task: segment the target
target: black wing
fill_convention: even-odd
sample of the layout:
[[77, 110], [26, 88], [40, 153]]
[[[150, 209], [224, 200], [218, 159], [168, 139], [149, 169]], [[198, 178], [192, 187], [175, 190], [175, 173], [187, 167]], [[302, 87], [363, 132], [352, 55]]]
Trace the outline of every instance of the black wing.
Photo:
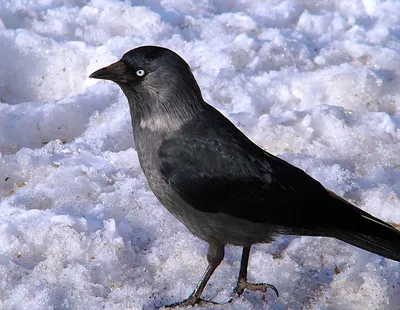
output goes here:
[[267, 153], [254, 144], [230, 122], [212, 108], [207, 113], [181, 128], [178, 132], [163, 143], [159, 151], [161, 173], [181, 198], [194, 208], [204, 212], [221, 212], [254, 222], [263, 222], [292, 227], [317, 229], [321, 222], [321, 217], [327, 216], [332, 210], [324, 208], [321, 202], [327, 193], [323, 186], [304, 172], [284, 161]]

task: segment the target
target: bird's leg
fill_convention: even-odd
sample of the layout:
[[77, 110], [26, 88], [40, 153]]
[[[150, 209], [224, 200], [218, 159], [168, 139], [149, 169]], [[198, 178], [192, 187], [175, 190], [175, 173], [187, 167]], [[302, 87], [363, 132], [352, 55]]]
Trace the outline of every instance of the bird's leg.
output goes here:
[[234, 290], [235, 293], [239, 296], [243, 293], [244, 289], [249, 289], [247, 290], [266, 292], [268, 288], [272, 289], [276, 294], [278, 298], [279, 294], [278, 291], [273, 285], [265, 283], [251, 283], [247, 281], [247, 270], [250, 252], [251, 246], [245, 246], [244, 245], [242, 254], [240, 270], [237, 285]]
[[209, 302], [214, 303], [211, 301], [207, 301], [200, 298], [201, 295], [208, 281], [215, 270], [219, 265], [223, 259], [224, 255], [224, 246], [213, 244], [209, 244], [208, 252], [207, 254], [208, 266], [206, 270], [201, 279], [194, 290], [189, 297], [181, 302], [178, 302], [165, 307], [170, 307], [191, 306], [200, 303], [205, 302]]

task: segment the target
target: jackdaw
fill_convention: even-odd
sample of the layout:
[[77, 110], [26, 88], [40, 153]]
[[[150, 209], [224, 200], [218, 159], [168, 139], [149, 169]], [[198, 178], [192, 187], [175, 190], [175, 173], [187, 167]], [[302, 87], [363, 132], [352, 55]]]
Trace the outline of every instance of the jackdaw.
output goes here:
[[200, 297], [207, 282], [224, 257], [224, 246], [229, 244], [243, 247], [240, 271], [235, 292], [240, 296], [244, 289], [264, 291], [269, 287], [278, 293], [273, 285], [263, 283], [257, 284], [247, 282], [247, 268], [251, 246], [256, 243], [268, 243], [281, 234], [288, 235], [323, 236], [336, 238], [360, 248], [400, 262], [400, 232], [381, 220], [363, 211], [324, 187], [317, 181], [300, 169], [265, 151], [251, 141], [221, 113], [204, 101], [199, 87], [187, 63], [176, 53], [166, 48], [154, 46], [142, 46], [129, 51], [119, 61], [90, 74], [91, 78], [110, 80], [118, 84], [128, 99], [132, 122], [134, 139], [141, 166], [151, 189], [160, 202], [195, 235], [208, 243], [208, 267], [195, 289], [187, 299], [171, 306], [193, 305], [202, 301]]

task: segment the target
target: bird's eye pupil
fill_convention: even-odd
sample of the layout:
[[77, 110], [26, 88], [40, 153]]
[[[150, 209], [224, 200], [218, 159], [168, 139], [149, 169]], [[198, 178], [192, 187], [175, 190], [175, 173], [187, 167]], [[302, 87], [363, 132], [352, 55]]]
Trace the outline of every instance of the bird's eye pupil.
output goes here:
[[144, 76], [145, 72], [144, 70], [140, 69], [136, 71], [136, 74], [141, 77]]

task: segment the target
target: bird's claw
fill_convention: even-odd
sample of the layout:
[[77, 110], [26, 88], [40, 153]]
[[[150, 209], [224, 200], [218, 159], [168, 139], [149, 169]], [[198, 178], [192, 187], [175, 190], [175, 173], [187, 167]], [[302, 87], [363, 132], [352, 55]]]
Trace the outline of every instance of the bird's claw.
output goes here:
[[253, 291], [267, 292], [268, 289], [272, 289], [275, 293], [277, 297], [279, 297], [279, 293], [275, 286], [265, 283], [250, 283], [243, 279], [240, 279], [237, 284], [237, 285], [234, 290], [234, 294], [235, 293], [239, 296], [243, 293], [244, 289], [250, 290]]
[[180, 302], [173, 303], [173, 304], [163, 306], [166, 308], [183, 307], [189, 306], [193, 306], [197, 304], [200, 305], [209, 304], [213, 304], [218, 305], [219, 303], [212, 301], [199, 298], [195, 296], [189, 296], [188, 298]]

